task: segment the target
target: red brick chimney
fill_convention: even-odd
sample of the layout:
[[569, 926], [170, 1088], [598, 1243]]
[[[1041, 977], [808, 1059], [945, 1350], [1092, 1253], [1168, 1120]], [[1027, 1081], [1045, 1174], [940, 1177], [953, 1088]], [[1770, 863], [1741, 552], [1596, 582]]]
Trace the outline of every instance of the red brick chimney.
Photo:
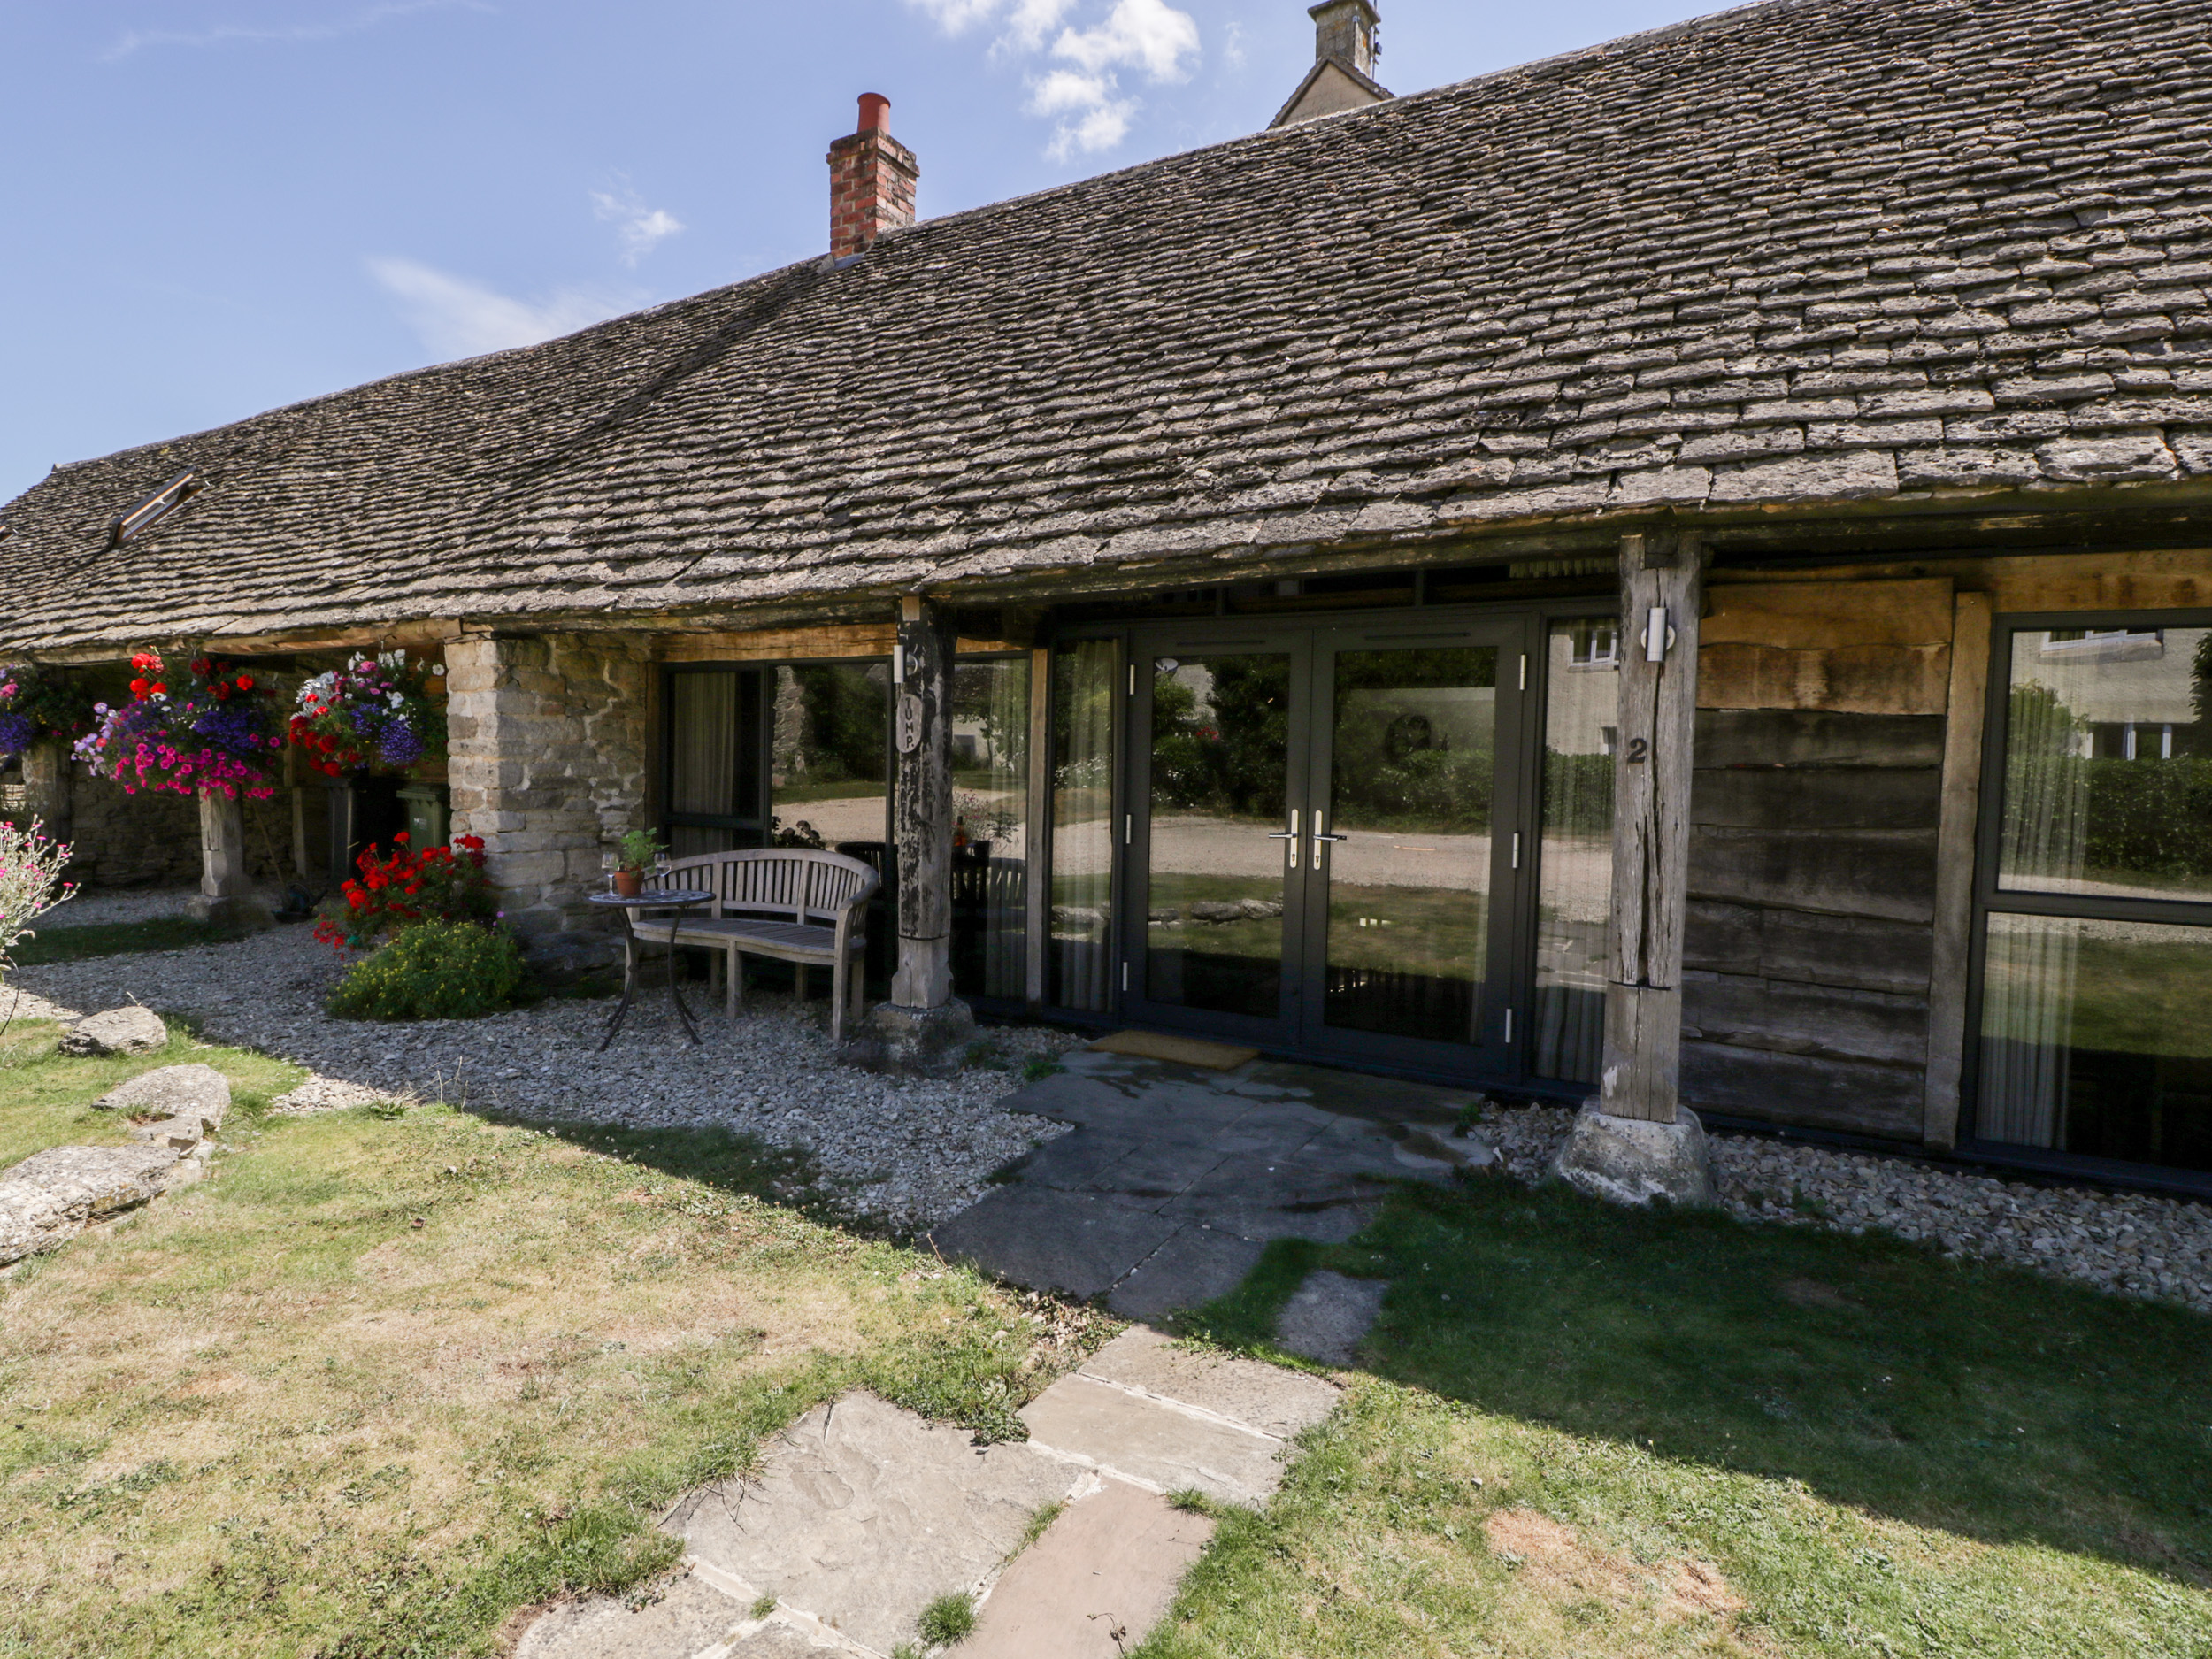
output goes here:
[[890, 136], [887, 128], [888, 98], [870, 92], [859, 97], [859, 130], [833, 142], [826, 159], [831, 170], [831, 257], [835, 259], [858, 254], [882, 233], [914, 223], [918, 165], [912, 152]]

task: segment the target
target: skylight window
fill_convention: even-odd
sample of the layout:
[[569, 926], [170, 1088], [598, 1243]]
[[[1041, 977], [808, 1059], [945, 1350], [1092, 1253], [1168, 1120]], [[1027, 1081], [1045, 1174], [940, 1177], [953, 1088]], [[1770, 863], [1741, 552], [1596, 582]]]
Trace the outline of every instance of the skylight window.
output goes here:
[[189, 470], [176, 476], [159, 489], [143, 498], [111, 523], [111, 548], [119, 548], [155, 524], [204, 487]]

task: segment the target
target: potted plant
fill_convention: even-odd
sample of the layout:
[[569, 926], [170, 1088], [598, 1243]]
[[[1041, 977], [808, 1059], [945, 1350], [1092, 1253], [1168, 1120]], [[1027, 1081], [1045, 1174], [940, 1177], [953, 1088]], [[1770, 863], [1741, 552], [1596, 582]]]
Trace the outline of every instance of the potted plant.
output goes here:
[[430, 681], [443, 675], [443, 666], [410, 659], [403, 649], [374, 655], [355, 654], [343, 668], [314, 676], [302, 686], [289, 725], [289, 741], [304, 751], [308, 764], [333, 779], [364, 769], [403, 774], [422, 762], [444, 758], [448, 734], [443, 710], [429, 693]]
[[649, 830], [635, 829], [626, 833], [618, 841], [615, 854], [615, 889], [619, 896], [634, 898], [642, 895], [644, 871], [655, 866], [666, 851], [664, 844]]

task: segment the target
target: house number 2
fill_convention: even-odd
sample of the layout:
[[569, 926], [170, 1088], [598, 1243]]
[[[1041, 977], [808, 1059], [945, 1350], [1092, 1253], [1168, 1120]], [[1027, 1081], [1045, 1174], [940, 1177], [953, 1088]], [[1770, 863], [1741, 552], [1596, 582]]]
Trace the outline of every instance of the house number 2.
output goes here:
[[1630, 739], [1625, 761], [1630, 764], [1644, 764], [1648, 755], [1648, 740], [1640, 737]]

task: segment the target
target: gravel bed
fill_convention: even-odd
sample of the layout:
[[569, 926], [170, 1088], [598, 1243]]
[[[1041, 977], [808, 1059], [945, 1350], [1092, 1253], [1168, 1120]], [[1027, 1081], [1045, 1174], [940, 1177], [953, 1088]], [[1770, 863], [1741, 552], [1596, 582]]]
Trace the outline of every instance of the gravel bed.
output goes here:
[[[1932, 1243], [1951, 1257], [1977, 1256], [2072, 1279], [2115, 1294], [2172, 1300], [2212, 1313], [2212, 1206], [2147, 1194], [2038, 1186], [1894, 1158], [1758, 1137], [1717, 1134], [1710, 1137], [1717, 1179], [1724, 1206], [1742, 1219], [1827, 1226], [1855, 1234], [1883, 1228], [1908, 1240]], [[1530, 1184], [1541, 1179], [1571, 1126], [1573, 1111], [1564, 1108], [1491, 1106], [1480, 1124], [1512, 1175]]]
[[35, 919], [33, 926], [41, 931], [96, 925], [130, 923], [184, 915], [199, 890], [195, 885], [151, 887], [85, 889]]
[[284, 1056], [317, 1074], [281, 1102], [289, 1110], [319, 1110], [407, 1095], [531, 1117], [650, 1127], [721, 1125], [811, 1152], [850, 1211], [907, 1228], [933, 1224], [975, 1201], [993, 1171], [1068, 1126], [1002, 1108], [1028, 1057], [1062, 1053], [1081, 1039], [1038, 1027], [990, 1027], [979, 1033], [997, 1053], [949, 1080], [893, 1079], [837, 1064], [828, 1041], [825, 996], [795, 1008], [790, 997], [749, 994], [744, 1018], [729, 1023], [702, 985], [687, 991], [703, 1041], [693, 1048], [657, 986], [643, 992], [610, 1049], [594, 1054], [613, 1008], [611, 999], [557, 1000], [484, 1019], [389, 1024], [332, 1019], [320, 1006], [343, 967], [335, 951], [288, 926], [236, 942], [19, 969], [12, 977], [27, 994], [19, 1017], [38, 1017], [37, 997], [69, 1010], [94, 1011], [134, 1001], [195, 1019], [206, 1038]]

